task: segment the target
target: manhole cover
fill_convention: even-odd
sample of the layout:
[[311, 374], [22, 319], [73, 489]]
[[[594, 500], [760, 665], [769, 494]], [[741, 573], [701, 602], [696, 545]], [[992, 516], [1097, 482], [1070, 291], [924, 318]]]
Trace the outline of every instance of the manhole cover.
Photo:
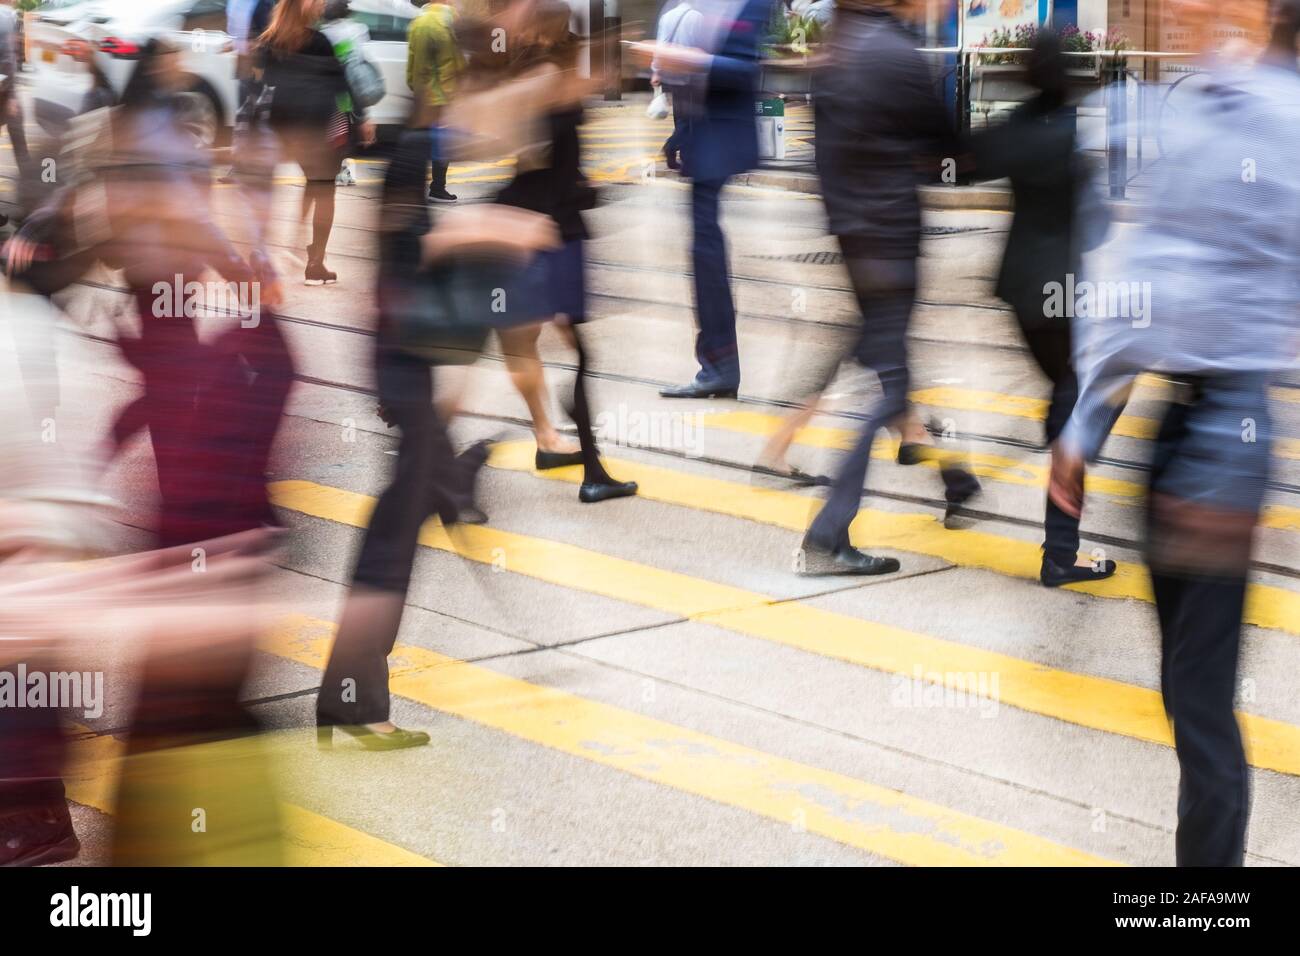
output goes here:
[[946, 227], [928, 226], [922, 228], [922, 234], [926, 236], [945, 236], [961, 234], [985, 232], [988, 231], [986, 227]]
[[780, 255], [759, 255], [747, 256], [750, 258], [768, 261], [779, 261], [819, 265], [836, 265], [843, 264], [844, 258], [840, 252], [823, 251], [811, 253]]

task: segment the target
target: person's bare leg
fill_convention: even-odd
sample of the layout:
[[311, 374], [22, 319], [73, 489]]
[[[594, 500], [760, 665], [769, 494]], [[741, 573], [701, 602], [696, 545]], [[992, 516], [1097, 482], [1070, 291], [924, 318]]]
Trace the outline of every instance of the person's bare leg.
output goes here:
[[506, 362], [514, 385], [527, 404], [532, 421], [538, 450], [544, 452], [573, 453], [579, 450], [577, 444], [565, 440], [551, 422], [548, 409], [549, 397], [542, 365], [536, 346], [542, 328], [540, 323], [498, 332]]
[[903, 443], [928, 445], [933, 443], [932, 437], [913, 406], [909, 406], [907, 413], [895, 426]]
[[816, 395], [811, 398], [805, 406], [785, 417], [759, 454], [757, 464], [761, 467], [783, 472], [790, 470], [786, 459], [790, 447], [799, 431], [809, 423], [819, 408], [822, 395]]

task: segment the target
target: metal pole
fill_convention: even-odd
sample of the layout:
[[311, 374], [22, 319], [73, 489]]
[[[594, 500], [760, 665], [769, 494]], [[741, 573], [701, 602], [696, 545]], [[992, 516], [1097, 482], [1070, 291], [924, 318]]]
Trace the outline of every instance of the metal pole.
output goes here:
[[1107, 151], [1109, 192], [1111, 199], [1125, 199], [1128, 176], [1128, 131], [1126, 79], [1122, 57], [1113, 56], [1108, 67], [1109, 82], [1107, 100]]

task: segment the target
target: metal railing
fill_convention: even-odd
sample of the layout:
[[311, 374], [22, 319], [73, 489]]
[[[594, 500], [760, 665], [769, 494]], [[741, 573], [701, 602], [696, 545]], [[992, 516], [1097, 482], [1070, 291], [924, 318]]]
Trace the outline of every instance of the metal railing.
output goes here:
[[[1191, 60], [1195, 54], [1174, 52], [1130, 50], [1124, 49], [1064, 53], [1067, 57], [1094, 62], [1097, 67], [1098, 89], [1103, 92], [1105, 111], [1107, 181], [1110, 199], [1125, 199], [1128, 188], [1147, 166], [1145, 154], [1146, 143], [1154, 127], [1155, 141], [1161, 149], [1160, 121], [1170, 95], [1183, 80], [1198, 71], [1192, 70], [1170, 83], [1154, 119], [1149, 114], [1150, 88], [1165, 85], [1158, 79], [1152, 83], [1128, 67], [1131, 60]], [[994, 47], [980, 44], [971, 46], [920, 48], [924, 53], [957, 57], [954, 67], [944, 74], [945, 84], [951, 76], [954, 84], [958, 125], [963, 132], [969, 132], [973, 109], [971, 94], [980, 69], [994, 64], [979, 62], [979, 58], [1011, 56], [1033, 52], [1028, 48]], [[1129, 176], [1131, 134], [1128, 103], [1129, 80], [1134, 84], [1137, 109], [1136, 154], [1137, 172]]]

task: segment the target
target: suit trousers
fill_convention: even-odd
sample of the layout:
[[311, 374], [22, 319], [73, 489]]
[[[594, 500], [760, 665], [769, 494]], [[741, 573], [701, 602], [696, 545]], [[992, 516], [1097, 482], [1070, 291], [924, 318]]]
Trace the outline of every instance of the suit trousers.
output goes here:
[[916, 291], [916, 266], [914, 258], [878, 258], [869, 250], [861, 249], [851, 236], [839, 238], [864, 324], [855, 355], [863, 366], [875, 372], [882, 391], [867, 410], [857, 441], [840, 463], [828, 499], [808, 530], [808, 542], [823, 548], [834, 549], [849, 546], [849, 528], [859, 509], [872, 447], [877, 432], [906, 412], [909, 381], [907, 334]]
[[697, 323], [696, 356], [704, 377], [737, 386], [740, 379], [735, 310], [731, 289], [725, 238], [720, 225], [720, 195], [726, 181], [705, 181], [695, 180], [692, 188], [693, 262]]

